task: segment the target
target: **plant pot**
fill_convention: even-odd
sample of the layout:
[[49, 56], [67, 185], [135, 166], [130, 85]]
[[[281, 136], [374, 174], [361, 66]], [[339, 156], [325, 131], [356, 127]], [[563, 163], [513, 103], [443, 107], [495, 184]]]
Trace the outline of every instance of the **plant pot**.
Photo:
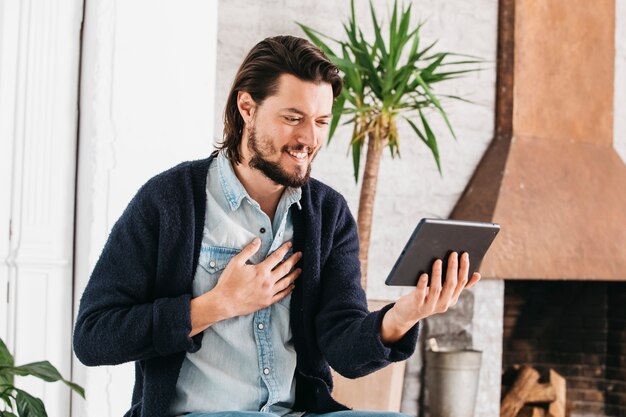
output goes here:
[[[334, 384], [333, 398], [352, 409], [359, 410], [400, 411], [401, 400], [405, 373], [406, 361], [393, 363], [382, 369], [364, 377], [355, 379], [348, 379], [332, 371]], [[372, 300], [368, 300], [368, 306], [371, 311], [377, 310], [387, 305], [391, 301]]]

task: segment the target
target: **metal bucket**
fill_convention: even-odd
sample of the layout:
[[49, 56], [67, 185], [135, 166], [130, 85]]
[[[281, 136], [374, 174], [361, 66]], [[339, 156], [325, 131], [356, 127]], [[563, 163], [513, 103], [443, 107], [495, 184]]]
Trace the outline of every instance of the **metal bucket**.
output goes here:
[[482, 355], [482, 351], [468, 350], [440, 350], [436, 351], [426, 350], [426, 356], [428, 403], [431, 417], [473, 417], [475, 408]]

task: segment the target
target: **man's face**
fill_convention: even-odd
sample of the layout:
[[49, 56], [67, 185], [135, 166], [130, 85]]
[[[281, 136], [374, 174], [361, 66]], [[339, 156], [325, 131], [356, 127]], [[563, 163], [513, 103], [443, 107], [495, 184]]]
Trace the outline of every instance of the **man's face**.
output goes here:
[[319, 150], [322, 142], [327, 137], [329, 124], [332, 118], [333, 94], [331, 84], [322, 82], [318, 84], [302, 80], [289, 74], [284, 74], [279, 77], [279, 86], [276, 94], [266, 98], [261, 106], [257, 105], [251, 123], [246, 126], [247, 134], [242, 145], [247, 147], [249, 167], [260, 171], [277, 184], [293, 187], [300, 187], [308, 181], [311, 169], [311, 163]]

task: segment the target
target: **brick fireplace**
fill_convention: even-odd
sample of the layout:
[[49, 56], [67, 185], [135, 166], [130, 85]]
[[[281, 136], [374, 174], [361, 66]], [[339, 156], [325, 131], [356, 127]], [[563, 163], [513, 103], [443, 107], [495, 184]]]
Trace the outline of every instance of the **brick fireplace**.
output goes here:
[[574, 414], [600, 416], [626, 416], [626, 282], [602, 282], [510, 281], [505, 284], [503, 332], [503, 349], [502, 364], [505, 371], [503, 382], [508, 386], [514, 373], [510, 371], [515, 365], [532, 366], [546, 376], [549, 369], [554, 369], [567, 380], [567, 409]]

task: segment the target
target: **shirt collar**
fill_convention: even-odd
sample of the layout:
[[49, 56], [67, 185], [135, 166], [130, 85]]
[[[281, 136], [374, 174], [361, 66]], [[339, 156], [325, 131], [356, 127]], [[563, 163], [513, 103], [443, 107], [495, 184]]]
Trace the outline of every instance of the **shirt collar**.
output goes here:
[[302, 191], [300, 187], [296, 188], [291, 187], [287, 187], [282, 196], [287, 198], [287, 207], [289, 207], [295, 203], [300, 211], [302, 208], [300, 202]]
[[[241, 201], [245, 198], [252, 202], [253, 201], [237, 177], [230, 161], [222, 150], [217, 157], [217, 167], [220, 183], [223, 191], [232, 211], [237, 210], [241, 204]], [[296, 188], [287, 186], [281, 199], [285, 199], [288, 208], [296, 202], [298, 209], [302, 209], [300, 202], [302, 192], [300, 187]]]

